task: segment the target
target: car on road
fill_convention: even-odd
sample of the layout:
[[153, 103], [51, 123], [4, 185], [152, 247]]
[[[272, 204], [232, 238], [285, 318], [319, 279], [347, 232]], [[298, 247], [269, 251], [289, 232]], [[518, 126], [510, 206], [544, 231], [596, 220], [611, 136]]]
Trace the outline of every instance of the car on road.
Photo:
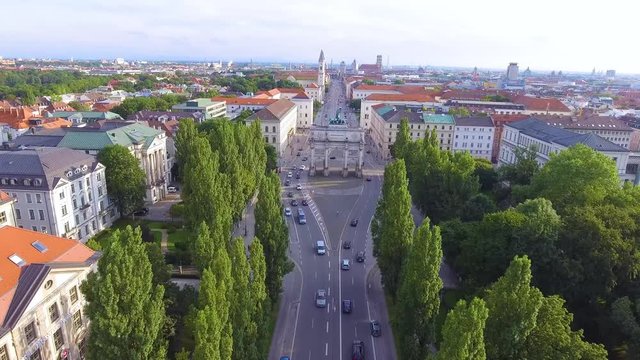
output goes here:
[[149, 209], [145, 207], [142, 208], [134, 212], [133, 215], [138, 216], [144, 216], [148, 215], [149, 211]]
[[301, 156], [301, 152], [298, 151], [296, 155], [296, 156], [300, 157], [298, 156]]
[[290, 205], [294, 207], [297, 206], [298, 206], [298, 201], [296, 199], [292, 199], [294, 200], [291, 200]]
[[316, 291], [315, 298], [315, 303], [316, 307], [321, 308], [325, 308], [327, 305], [326, 293], [325, 289], [319, 289]]
[[348, 259], [342, 259], [341, 264], [341, 269], [344, 270], [349, 270], [350, 268], [350, 260]]
[[363, 360], [365, 359], [364, 354], [364, 342], [359, 340], [355, 340], [352, 344], [352, 360]]
[[345, 313], [351, 313], [353, 305], [352, 300], [346, 299], [342, 301], [342, 312]]
[[301, 202], [301, 205], [304, 206], [308, 206], [308, 201], [305, 199], [304, 198]]
[[351, 241], [349, 240], [345, 240], [343, 243], [343, 249], [351, 249]]
[[361, 251], [357, 253], [356, 257], [356, 261], [361, 263], [365, 261], [365, 255], [364, 251]]
[[334, 156], [330, 156], [331, 161], [332, 160], [335, 160], [337, 158]]
[[371, 336], [377, 337], [381, 336], [381, 327], [380, 323], [376, 320], [372, 320], [370, 323], [370, 328]]
[[307, 161], [307, 157], [303, 157], [302, 160], [303, 161]]
[[324, 255], [326, 252], [326, 248], [325, 244], [323, 240], [318, 240], [316, 243], [316, 251], [318, 255]]
[[289, 179], [286, 179], [285, 182], [285, 186], [289, 186], [291, 182]]
[[168, 186], [167, 188], [167, 192], [170, 193], [176, 193], [178, 191], [178, 187], [174, 186]]
[[287, 207], [286, 209], [285, 207], [285, 216], [289, 216], [288, 217], [292, 216], [292, 214], [291, 209]]
[[302, 190], [302, 185], [301, 184], [297, 184], [296, 189], [298, 190]]
[[293, 198], [292, 197], [294, 196], [293, 192], [289, 192], [287, 193], [287, 197]]
[[353, 219], [350, 224], [352, 227], [356, 227], [358, 224], [359, 220], [357, 219]]
[[280, 357], [280, 360], [290, 360], [290, 357], [288, 356], [284, 356]]
[[287, 177], [290, 178], [294, 175], [292, 173], [290, 170], [287, 174]]
[[372, 178], [371, 177], [367, 177], [366, 180], [368, 182], [372, 181]]
[[296, 175], [296, 179], [300, 179], [301, 177], [300, 173], [297, 173]]
[[299, 170], [305, 170], [306, 168], [304, 164], [303, 164], [299, 166]]

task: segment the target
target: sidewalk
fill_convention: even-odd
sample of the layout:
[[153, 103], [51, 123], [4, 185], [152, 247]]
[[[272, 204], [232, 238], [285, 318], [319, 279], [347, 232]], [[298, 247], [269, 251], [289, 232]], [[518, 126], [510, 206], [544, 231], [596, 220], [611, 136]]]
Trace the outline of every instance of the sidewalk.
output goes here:
[[249, 246], [253, 240], [255, 233], [255, 204], [257, 199], [258, 198], [254, 197], [245, 209], [241, 220], [236, 223], [234, 227], [233, 233], [233, 237], [243, 237], [245, 240], [245, 246]]

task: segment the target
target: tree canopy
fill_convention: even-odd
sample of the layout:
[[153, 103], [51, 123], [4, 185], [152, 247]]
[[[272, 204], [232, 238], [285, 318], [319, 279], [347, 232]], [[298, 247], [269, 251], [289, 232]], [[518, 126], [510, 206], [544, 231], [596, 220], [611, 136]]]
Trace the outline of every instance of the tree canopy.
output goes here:
[[140, 166], [139, 162], [131, 153], [127, 148], [121, 145], [106, 146], [99, 152], [97, 157], [99, 162], [105, 166], [105, 175], [108, 195], [114, 201], [121, 216], [129, 214], [143, 205], [145, 196], [146, 175]]

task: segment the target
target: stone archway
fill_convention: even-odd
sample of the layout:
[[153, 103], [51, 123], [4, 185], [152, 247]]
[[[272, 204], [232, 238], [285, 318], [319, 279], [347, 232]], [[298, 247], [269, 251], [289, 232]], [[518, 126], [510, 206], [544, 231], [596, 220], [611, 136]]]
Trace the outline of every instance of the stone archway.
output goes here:
[[313, 126], [311, 129], [310, 144], [311, 148], [311, 162], [309, 170], [309, 175], [314, 176], [319, 169], [317, 167], [318, 156], [322, 156], [322, 172], [327, 177], [330, 173], [329, 161], [332, 153], [337, 152], [343, 152], [341, 170], [344, 177], [348, 176], [351, 169], [349, 166], [351, 158], [355, 164], [354, 171], [355, 176], [362, 177], [362, 172], [364, 145], [364, 131], [360, 129], [349, 128], [343, 125], [330, 125], [328, 126]]

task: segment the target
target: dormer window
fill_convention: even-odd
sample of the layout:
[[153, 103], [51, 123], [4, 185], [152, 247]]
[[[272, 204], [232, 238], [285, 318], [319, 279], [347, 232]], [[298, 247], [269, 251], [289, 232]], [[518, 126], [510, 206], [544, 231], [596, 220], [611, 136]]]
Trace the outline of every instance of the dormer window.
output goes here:
[[31, 186], [31, 180], [29, 179], [24, 179], [23, 181], [23, 185], [26, 186]]
[[25, 265], [26, 265], [26, 263], [21, 257], [16, 254], [12, 254], [14, 255], [9, 256], [9, 260], [11, 261], [18, 266], [21, 267]]

